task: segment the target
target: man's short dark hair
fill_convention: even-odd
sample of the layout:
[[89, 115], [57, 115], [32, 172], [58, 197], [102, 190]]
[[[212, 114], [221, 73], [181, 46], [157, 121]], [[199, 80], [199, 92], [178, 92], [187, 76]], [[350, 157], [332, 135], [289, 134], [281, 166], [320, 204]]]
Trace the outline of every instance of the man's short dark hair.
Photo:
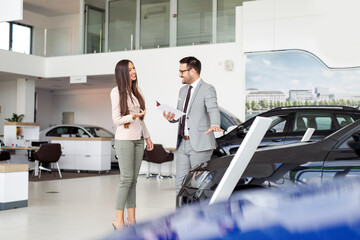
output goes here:
[[185, 57], [180, 60], [179, 62], [182, 64], [187, 64], [187, 68], [193, 68], [200, 76], [201, 68], [201, 62], [196, 58], [192, 56], [188, 56], [190, 57]]

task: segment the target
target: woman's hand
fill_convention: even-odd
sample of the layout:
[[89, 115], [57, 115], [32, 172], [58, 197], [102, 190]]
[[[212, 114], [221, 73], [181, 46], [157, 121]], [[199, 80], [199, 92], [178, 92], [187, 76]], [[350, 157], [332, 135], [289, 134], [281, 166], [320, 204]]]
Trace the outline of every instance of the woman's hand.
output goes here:
[[134, 113], [132, 116], [133, 120], [135, 120], [137, 118], [143, 117], [146, 113], [146, 108], [145, 110], [141, 110], [140, 108], [140, 113]]
[[146, 144], [146, 148], [148, 151], [152, 151], [154, 147], [154, 146], [150, 138], [151, 137], [149, 137], [145, 139]]

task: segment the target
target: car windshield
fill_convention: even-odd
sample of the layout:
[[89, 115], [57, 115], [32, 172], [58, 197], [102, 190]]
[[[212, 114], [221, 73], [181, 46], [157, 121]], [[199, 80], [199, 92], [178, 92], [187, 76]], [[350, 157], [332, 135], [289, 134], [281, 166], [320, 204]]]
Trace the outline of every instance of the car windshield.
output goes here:
[[[286, 122], [286, 116], [270, 116], [272, 117], [267, 117], [272, 119], [272, 122], [269, 128], [270, 130], [271, 128], [272, 132], [278, 132], [276, 133], [283, 132], [284, 132], [284, 130]], [[252, 123], [245, 128], [244, 127], [244, 131], [245, 133], [249, 131], [249, 130], [252, 125]]]
[[232, 126], [237, 126], [242, 123], [241, 122], [238, 118], [230, 113], [225, 112], [224, 110], [220, 109], [221, 125], [220, 127], [225, 130]]
[[114, 134], [107, 130], [102, 128], [96, 127], [85, 127], [86, 130], [91, 133], [92, 136], [97, 137], [107, 137], [114, 138]]

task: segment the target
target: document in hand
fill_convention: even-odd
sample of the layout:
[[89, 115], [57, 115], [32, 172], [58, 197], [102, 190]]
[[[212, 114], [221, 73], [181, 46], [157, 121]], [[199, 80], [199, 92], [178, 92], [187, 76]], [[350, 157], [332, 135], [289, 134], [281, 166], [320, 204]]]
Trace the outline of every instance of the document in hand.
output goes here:
[[185, 115], [185, 113], [181, 111], [177, 110], [177, 109], [165, 104], [160, 104], [160, 103], [156, 101], [156, 109], [157, 109], [162, 112], [166, 111], [165, 112], [167, 113], [170, 112], [175, 114], [174, 120], [177, 120], [184, 115]]

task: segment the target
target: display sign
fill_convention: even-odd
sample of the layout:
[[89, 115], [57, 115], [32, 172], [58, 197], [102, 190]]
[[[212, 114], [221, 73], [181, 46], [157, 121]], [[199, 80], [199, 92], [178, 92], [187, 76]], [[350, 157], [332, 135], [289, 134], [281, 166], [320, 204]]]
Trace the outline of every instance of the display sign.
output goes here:
[[71, 76], [70, 79], [70, 84], [85, 83], [87, 82], [87, 76]]
[[229, 166], [210, 200], [209, 204], [213, 204], [220, 201], [224, 201], [228, 200], [240, 178], [244, 172], [261, 141], [272, 123], [272, 119], [258, 116], [255, 119], [252, 125], [232, 160]]

